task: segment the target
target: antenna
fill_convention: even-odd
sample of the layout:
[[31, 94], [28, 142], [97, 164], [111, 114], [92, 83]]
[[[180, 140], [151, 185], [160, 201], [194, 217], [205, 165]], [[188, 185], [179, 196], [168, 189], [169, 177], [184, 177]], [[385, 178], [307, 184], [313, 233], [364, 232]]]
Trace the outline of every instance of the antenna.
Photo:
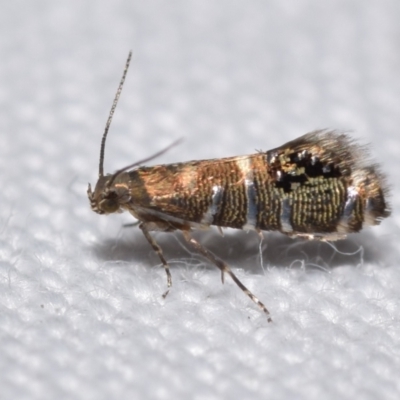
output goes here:
[[174, 141], [174, 142], [163, 149], [150, 156], [132, 164], [125, 167], [115, 172], [107, 183], [107, 187], [109, 188], [118, 176], [122, 173], [130, 169], [152, 160], [156, 158], [165, 153], [173, 147], [182, 142], [183, 138], [180, 138]]
[[113, 102], [108, 119], [106, 124], [104, 133], [101, 142], [100, 156], [99, 165], [99, 178], [104, 177], [104, 170], [103, 168], [104, 160], [105, 144], [107, 136], [116, 107], [121, 93], [122, 89], [127, 73], [131, 59], [132, 55], [132, 51], [130, 51], [126, 62], [124, 71]]

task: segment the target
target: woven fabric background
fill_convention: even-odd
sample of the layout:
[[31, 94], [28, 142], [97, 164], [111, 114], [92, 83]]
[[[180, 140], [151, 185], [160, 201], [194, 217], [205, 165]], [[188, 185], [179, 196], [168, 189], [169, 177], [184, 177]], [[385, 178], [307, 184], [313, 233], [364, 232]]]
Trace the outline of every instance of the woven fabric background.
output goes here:
[[[0, 167], [0, 399], [199, 399], [399, 399], [400, 343], [399, 189], [400, 151], [400, 3], [396, 0], [331, 0], [239, 1], [233, 0], [108, 1], [78, 0], [60, 1], [1, 1], [0, 5]], [[374, 159], [381, 163], [391, 187], [393, 215], [380, 225], [332, 245], [289, 239], [280, 234], [266, 233], [260, 247], [257, 234], [228, 230], [222, 238], [216, 229], [196, 233], [194, 237], [229, 263], [237, 275], [270, 309], [274, 322], [268, 325], [266, 318], [228, 278], [223, 286], [217, 269], [188, 249], [180, 233], [155, 235], [172, 267], [173, 287], [165, 301], [166, 277], [160, 262], [137, 228], [123, 228], [123, 224], [135, 221], [128, 215], [99, 216], [91, 211], [86, 196], [87, 182], [96, 183], [100, 140], [129, 49], [134, 51], [130, 70], [114, 119], [106, 149], [105, 170], [110, 172], [155, 153], [181, 136], [184, 142], [153, 162], [162, 163], [238, 155], [273, 148], [319, 127], [346, 130], [363, 143], [370, 143]]]

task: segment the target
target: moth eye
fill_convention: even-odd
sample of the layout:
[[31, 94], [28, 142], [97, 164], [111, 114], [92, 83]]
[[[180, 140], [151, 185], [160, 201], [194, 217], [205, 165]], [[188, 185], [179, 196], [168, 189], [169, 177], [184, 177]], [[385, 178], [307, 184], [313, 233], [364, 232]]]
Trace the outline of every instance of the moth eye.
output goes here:
[[116, 212], [119, 208], [119, 201], [118, 203], [117, 199], [105, 199], [100, 202], [99, 207], [103, 212], [107, 214]]

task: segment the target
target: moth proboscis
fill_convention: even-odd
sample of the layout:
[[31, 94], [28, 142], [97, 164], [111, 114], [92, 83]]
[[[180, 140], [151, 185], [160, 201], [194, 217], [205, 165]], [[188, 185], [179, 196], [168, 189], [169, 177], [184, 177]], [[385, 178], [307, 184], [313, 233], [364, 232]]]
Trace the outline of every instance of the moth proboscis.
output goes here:
[[329, 241], [345, 238], [348, 233], [360, 231], [365, 226], [376, 225], [391, 214], [386, 198], [388, 193], [384, 176], [377, 165], [370, 161], [367, 149], [353, 141], [347, 134], [335, 131], [319, 130], [306, 134], [275, 149], [250, 155], [146, 167], [141, 165], [161, 155], [176, 143], [147, 158], [123, 168], [110, 175], [104, 175], [104, 159], [105, 143], [115, 109], [125, 80], [131, 57], [130, 52], [106, 125], [101, 144], [99, 167], [99, 177], [94, 192], [89, 184], [87, 193], [92, 210], [100, 214], [128, 211], [138, 220], [138, 226], [160, 259], [167, 275], [167, 290], [163, 296], [167, 295], [172, 283], [169, 267], [160, 247], [151, 235], [152, 231], [172, 232], [179, 229], [189, 245], [220, 269], [223, 283], [225, 273], [261, 308], [271, 323], [270, 314], [264, 304], [243, 285], [225, 262], [207, 249], [191, 236], [191, 231], [197, 228], [203, 229], [212, 226], [254, 230], [262, 236], [262, 231], [278, 231], [289, 236]]

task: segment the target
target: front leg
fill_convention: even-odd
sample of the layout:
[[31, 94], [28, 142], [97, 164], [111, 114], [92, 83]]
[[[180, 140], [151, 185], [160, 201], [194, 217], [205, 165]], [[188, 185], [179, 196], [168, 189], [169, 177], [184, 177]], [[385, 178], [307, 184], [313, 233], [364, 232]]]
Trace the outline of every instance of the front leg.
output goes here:
[[[170, 289], [172, 285], [172, 280], [169, 268], [169, 266], [163, 255], [162, 249], [161, 248], [157, 243], [154, 238], [150, 235], [149, 230], [147, 226], [149, 224], [145, 223], [140, 223], [139, 226], [145, 237], [152, 247], [155, 252], [156, 252], [162, 263], [166, 273], [167, 277], [167, 286], [168, 288], [166, 292], [162, 295], [164, 299], [168, 294]], [[152, 227], [152, 223], [151, 225], [148, 227]]]

